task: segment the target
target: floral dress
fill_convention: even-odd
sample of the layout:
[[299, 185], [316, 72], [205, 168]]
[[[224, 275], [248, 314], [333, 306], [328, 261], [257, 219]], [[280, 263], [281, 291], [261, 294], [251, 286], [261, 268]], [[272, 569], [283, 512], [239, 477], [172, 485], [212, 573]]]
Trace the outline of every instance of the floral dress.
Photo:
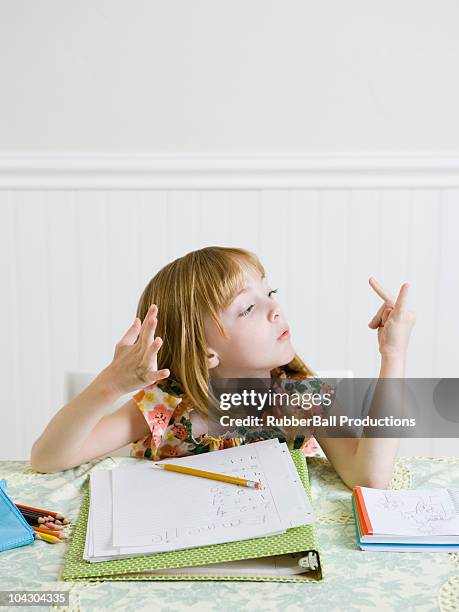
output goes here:
[[[239, 427], [228, 436], [214, 437], [204, 434], [197, 436], [193, 434], [191, 414], [196, 409], [188, 399], [177, 382], [170, 378], [146, 390], [140, 390], [133, 397], [147, 422], [151, 433], [131, 444], [131, 456], [159, 460], [164, 458], [188, 456], [241, 445], [269, 438], [277, 437], [281, 442], [287, 442], [290, 448], [299, 448], [308, 456], [324, 456], [323, 452], [311, 433], [297, 437], [293, 441], [287, 439], [283, 430], [275, 427], [255, 430], [251, 428]], [[292, 371], [286, 365], [272, 370], [271, 377], [276, 379], [275, 392], [296, 392], [303, 393], [307, 390], [313, 393], [330, 391], [331, 387], [318, 379], [303, 373]], [[331, 407], [313, 406], [310, 413], [326, 416]]]

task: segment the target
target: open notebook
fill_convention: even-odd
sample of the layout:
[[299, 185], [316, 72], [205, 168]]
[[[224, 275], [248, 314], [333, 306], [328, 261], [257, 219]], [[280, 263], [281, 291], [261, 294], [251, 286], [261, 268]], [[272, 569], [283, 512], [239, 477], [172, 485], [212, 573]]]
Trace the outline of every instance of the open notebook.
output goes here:
[[[151, 462], [140, 461], [133, 466], [121, 466], [112, 470], [99, 470], [92, 473], [64, 567], [62, 579], [165, 580], [223, 579], [252, 580], [298, 580], [322, 578], [305, 458], [301, 451], [288, 451], [287, 446], [274, 439], [229, 449], [167, 461], [189, 465], [221, 473], [230, 473], [261, 481], [264, 487], [261, 491], [181, 474], [155, 470]], [[263, 497], [252, 494], [263, 492]]]
[[445, 488], [408, 490], [389, 490], [356, 486], [353, 490], [352, 501], [356, 524], [357, 543], [362, 550], [404, 552], [450, 552], [459, 550], [459, 491]]

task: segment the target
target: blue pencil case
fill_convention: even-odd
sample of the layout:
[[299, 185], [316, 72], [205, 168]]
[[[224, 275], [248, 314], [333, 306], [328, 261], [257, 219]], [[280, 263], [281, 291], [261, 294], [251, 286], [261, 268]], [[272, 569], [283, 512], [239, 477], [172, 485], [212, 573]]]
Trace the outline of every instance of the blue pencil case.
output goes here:
[[0, 480], [0, 552], [14, 548], [34, 543], [34, 531], [29, 525], [22, 514], [9, 497], [6, 492], [7, 480]]

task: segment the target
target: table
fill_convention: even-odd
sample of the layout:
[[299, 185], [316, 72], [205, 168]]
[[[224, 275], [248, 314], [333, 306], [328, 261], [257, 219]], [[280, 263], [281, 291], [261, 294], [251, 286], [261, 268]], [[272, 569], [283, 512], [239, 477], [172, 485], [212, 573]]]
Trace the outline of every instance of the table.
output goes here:
[[[356, 544], [354, 521], [351, 506], [351, 492], [340, 479], [326, 458], [307, 457], [325, 580], [315, 583], [174, 582], [119, 582], [59, 581], [68, 544], [52, 545], [38, 541], [28, 546], [0, 553], [0, 590], [69, 590], [70, 607], [54, 606], [47, 609], [76, 611], [109, 610], [113, 612], [127, 610], [188, 611], [219, 610], [229, 605], [238, 611], [297, 610], [342, 610], [359, 612], [367, 610], [442, 611], [459, 611], [459, 553], [401, 553], [360, 551]], [[41, 506], [57, 510], [76, 522], [82, 495], [82, 486], [94, 466], [109, 468], [120, 464], [146, 460], [126, 457], [107, 457], [86, 463], [76, 468], [53, 474], [39, 474], [31, 470], [29, 462], [0, 461], [0, 477], [8, 481], [8, 492], [14, 501]], [[390, 488], [459, 487], [459, 457], [398, 457]], [[29, 607], [34, 612], [46, 608]], [[26, 612], [28, 607], [14, 608]]]

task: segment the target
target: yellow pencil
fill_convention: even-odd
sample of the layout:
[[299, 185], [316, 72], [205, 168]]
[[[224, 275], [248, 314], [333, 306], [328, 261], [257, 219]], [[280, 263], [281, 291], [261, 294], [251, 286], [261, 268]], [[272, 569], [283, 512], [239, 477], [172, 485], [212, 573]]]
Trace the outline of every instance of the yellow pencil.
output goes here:
[[58, 543], [63, 541], [57, 537], [41, 532], [35, 532], [35, 539], [41, 539], [49, 543], [55, 544]]
[[181, 473], [225, 482], [241, 486], [259, 489], [263, 488], [262, 483], [228, 475], [220, 474], [188, 467], [180, 465], [163, 463], [155, 463], [154, 466], [162, 469]]

